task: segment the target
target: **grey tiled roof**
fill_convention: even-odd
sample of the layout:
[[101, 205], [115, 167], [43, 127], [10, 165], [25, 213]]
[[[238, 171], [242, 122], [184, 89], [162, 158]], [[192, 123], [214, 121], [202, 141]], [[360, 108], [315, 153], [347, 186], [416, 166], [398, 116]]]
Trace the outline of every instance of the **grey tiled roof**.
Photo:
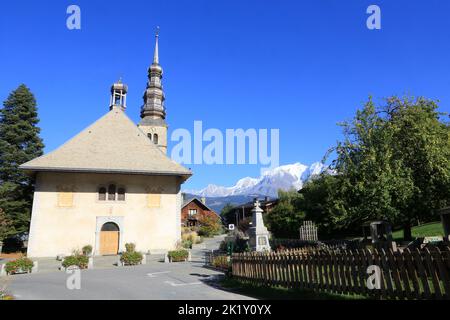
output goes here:
[[30, 171], [56, 171], [112, 173], [146, 174], [151, 175], [177, 175], [187, 178], [191, 175], [191, 171], [167, 157], [126, 115], [120, 108], [114, 108], [108, 113], [77, 135], [55, 150], [21, 165], [19, 168]]

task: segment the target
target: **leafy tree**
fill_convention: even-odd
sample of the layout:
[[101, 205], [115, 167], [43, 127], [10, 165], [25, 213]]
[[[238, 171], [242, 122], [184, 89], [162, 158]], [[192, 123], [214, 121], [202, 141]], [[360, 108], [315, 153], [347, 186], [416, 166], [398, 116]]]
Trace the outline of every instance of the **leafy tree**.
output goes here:
[[296, 190], [288, 191], [279, 190], [279, 202], [271, 211], [264, 216], [267, 227], [276, 238], [298, 238], [299, 234], [299, 228], [305, 216], [303, 212], [298, 209], [302, 198]]
[[221, 228], [220, 217], [215, 214], [216, 213], [208, 212], [201, 212], [196, 215], [196, 217], [200, 226], [204, 226], [209, 228], [214, 231], [214, 233], [220, 232]]
[[305, 212], [305, 220], [310, 220], [314, 222], [318, 228], [319, 238], [325, 238], [330, 237], [338, 233], [341, 234], [346, 232], [348, 214], [342, 198], [342, 184], [340, 175], [332, 175], [324, 173], [312, 180], [308, 181], [304, 187], [300, 190], [301, 199], [298, 203], [298, 210]]
[[41, 138], [39, 136], [40, 130], [38, 126], [39, 119], [37, 114], [36, 101], [34, 96], [26, 86], [22, 84], [8, 96], [7, 100], [3, 102], [3, 107], [0, 111], [0, 208], [4, 210], [8, 220], [13, 223], [7, 235], [12, 235], [28, 230], [32, 202], [33, 190], [33, 183], [32, 179], [19, 170], [18, 166], [38, 156], [42, 155], [43, 145]]
[[440, 120], [442, 115], [437, 112], [437, 105], [434, 101], [423, 98], [415, 99], [392, 97], [387, 99], [385, 106], [376, 109], [371, 99], [363, 109], [359, 110], [352, 121], [343, 123], [345, 141], [339, 142], [335, 150], [338, 158], [332, 163], [338, 175], [339, 184], [332, 194], [333, 206], [341, 207], [344, 226], [350, 228], [370, 219], [385, 219], [404, 227], [405, 238], [411, 238], [411, 226], [416, 220], [429, 221], [435, 218], [434, 211], [450, 202], [450, 134], [449, 125]]
[[393, 132], [393, 157], [395, 161], [401, 162], [408, 174], [411, 184], [411, 192], [396, 221], [403, 223], [405, 238], [411, 238], [411, 225], [413, 221], [430, 221], [437, 218], [435, 211], [450, 204], [450, 126], [440, 119], [445, 114], [437, 112], [438, 106], [434, 101], [422, 98], [416, 100], [406, 99], [402, 100], [396, 97], [388, 99], [387, 104], [383, 111], [387, 114], [387, 119]]
[[222, 209], [220, 215], [223, 223], [226, 227], [230, 224], [236, 224], [236, 215], [234, 209], [233, 211], [234, 206], [229, 203], [227, 203]]
[[197, 217], [200, 226], [198, 231], [199, 235], [208, 237], [219, 234], [222, 232], [222, 226], [220, 222], [220, 218], [214, 214], [198, 214]]

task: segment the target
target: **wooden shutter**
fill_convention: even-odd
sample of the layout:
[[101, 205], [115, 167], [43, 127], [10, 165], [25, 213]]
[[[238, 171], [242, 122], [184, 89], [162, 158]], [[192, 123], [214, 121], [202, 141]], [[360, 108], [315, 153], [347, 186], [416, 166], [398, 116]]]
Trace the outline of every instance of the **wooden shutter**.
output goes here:
[[61, 207], [72, 207], [73, 205], [73, 193], [72, 191], [64, 190], [60, 190], [58, 193], [58, 206]]
[[161, 197], [161, 195], [156, 193], [149, 193], [147, 198], [148, 202], [148, 207], [160, 207]]

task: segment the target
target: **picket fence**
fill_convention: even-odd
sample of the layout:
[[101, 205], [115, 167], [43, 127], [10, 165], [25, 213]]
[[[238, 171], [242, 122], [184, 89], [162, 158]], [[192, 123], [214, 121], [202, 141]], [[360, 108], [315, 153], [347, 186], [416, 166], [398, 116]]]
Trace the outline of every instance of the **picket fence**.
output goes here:
[[[354, 250], [339, 250], [301, 249], [267, 253], [235, 253], [232, 257], [232, 275], [240, 280], [267, 286], [277, 286], [343, 294], [356, 294], [381, 299], [450, 299], [450, 247], [443, 250], [435, 249], [394, 251], [360, 249]], [[378, 266], [381, 274], [379, 288], [369, 289], [367, 283], [370, 275], [367, 271], [370, 265]]]

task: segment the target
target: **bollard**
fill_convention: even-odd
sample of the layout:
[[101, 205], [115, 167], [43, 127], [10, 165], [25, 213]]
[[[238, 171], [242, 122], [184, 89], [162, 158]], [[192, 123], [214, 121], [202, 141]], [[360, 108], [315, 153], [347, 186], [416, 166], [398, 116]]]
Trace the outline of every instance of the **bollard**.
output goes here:
[[188, 257], [187, 261], [190, 262], [191, 262], [192, 258], [191, 253], [191, 251], [188, 251]]
[[141, 264], [145, 265], [146, 263], [146, 259], [147, 261], [146, 256], [146, 254], [143, 254], [143, 260], [142, 258]]
[[33, 261], [33, 266], [31, 272], [32, 273], [37, 273], [38, 271], [38, 261]]
[[170, 262], [169, 258], [168, 253], [165, 254], [164, 263], [169, 263]]
[[4, 276], [8, 275], [6, 273], [6, 264], [0, 264], [0, 276]]
[[93, 257], [89, 257], [88, 260], [88, 269], [93, 269], [94, 267], [93, 261]]

